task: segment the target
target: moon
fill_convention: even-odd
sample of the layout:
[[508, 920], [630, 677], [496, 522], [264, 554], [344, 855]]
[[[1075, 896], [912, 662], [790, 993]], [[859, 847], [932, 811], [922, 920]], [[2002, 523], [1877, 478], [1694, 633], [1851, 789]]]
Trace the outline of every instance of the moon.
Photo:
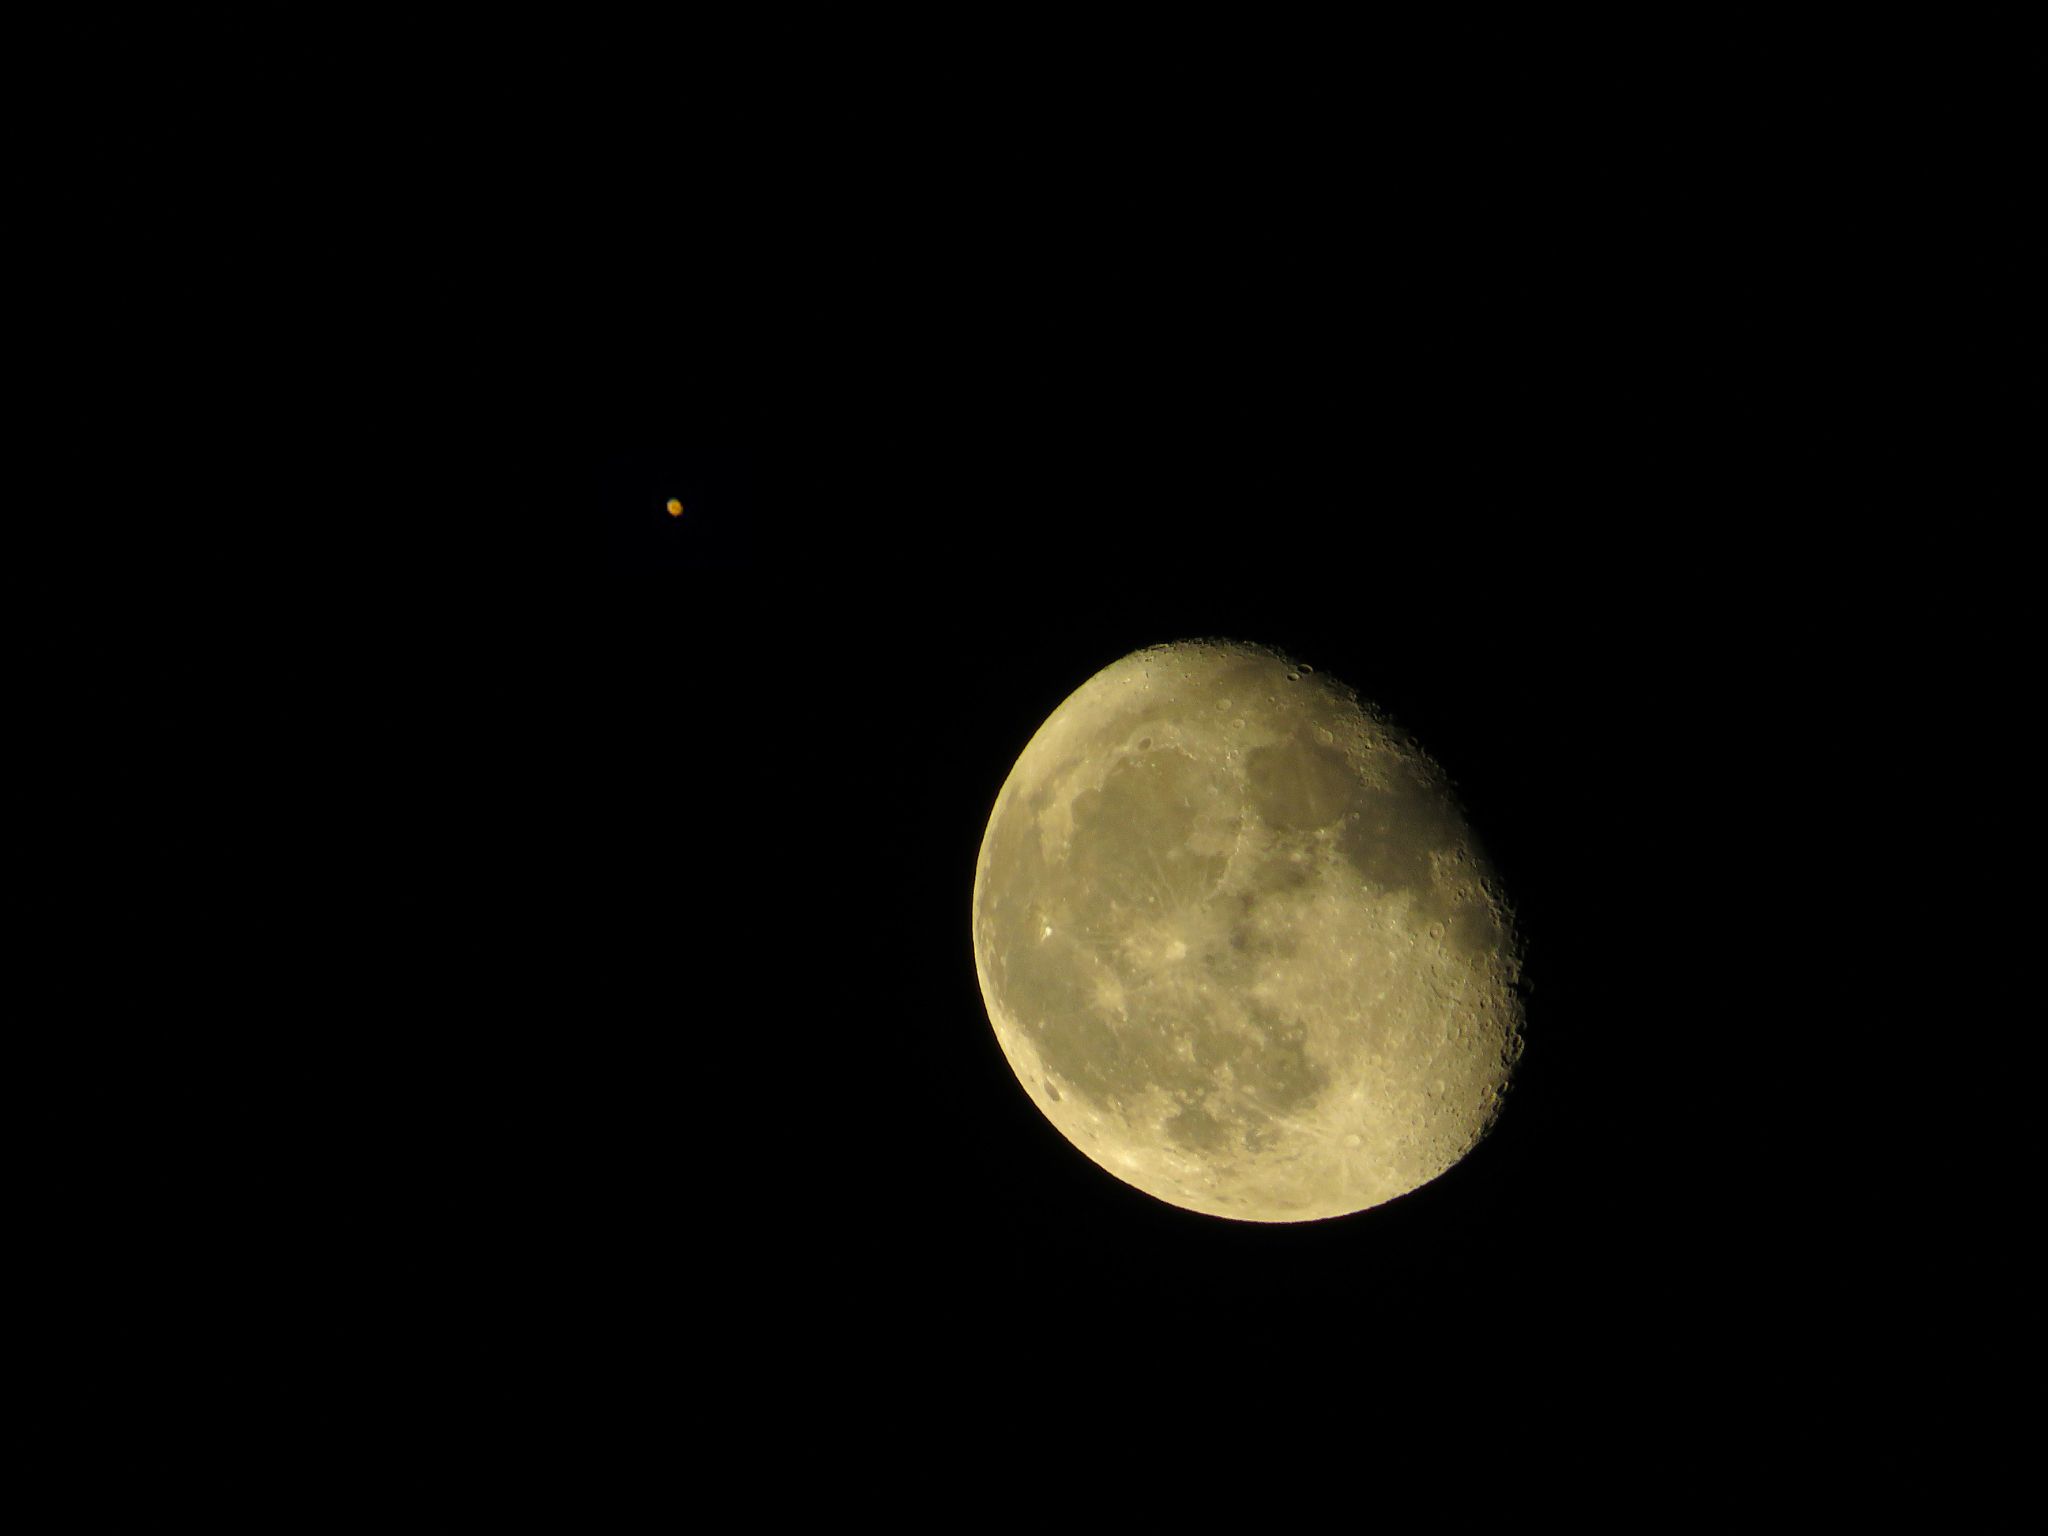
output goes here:
[[1301, 1222], [1352, 1214], [1409, 1193], [1455, 1165], [1493, 1125], [1522, 1049], [1521, 954], [1511, 910], [1446, 777], [1421, 746], [1350, 689], [1268, 647], [1200, 640], [1144, 649], [1107, 666], [1061, 703], [1030, 740], [998, 794], [980, 849], [973, 892], [973, 945], [981, 988], [997, 1041], [1025, 1091], [1059, 1133], [1104, 1170], [1147, 1194], [1190, 1211], [1251, 1222]]

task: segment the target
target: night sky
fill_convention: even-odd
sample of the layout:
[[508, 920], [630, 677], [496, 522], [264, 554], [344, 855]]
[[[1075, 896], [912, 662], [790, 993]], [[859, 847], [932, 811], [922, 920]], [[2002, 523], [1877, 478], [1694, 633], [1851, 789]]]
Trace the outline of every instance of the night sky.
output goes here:
[[[573, 89], [481, 85], [469, 110], [352, 135], [320, 118], [195, 205], [254, 233], [234, 278], [194, 256], [130, 300], [138, 346], [134, 397], [196, 400], [116, 443], [122, 483], [159, 489], [109, 507], [91, 536], [142, 557], [64, 637], [119, 677], [80, 717], [118, 716], [124, 751], [92, 756], [73, 791], [118, 811], [130, 878], [100, 913], [142, 1002], [106, 1035], [114, 1092], [143, 1146], [121, 1207], [155, 1297], [127, 1327], [198, 1316], [272, 1340], [268, 1369], [439, 1387], [492, 1407], [579, 1391], [652, 1411], [672, 1393], [753, 1415], [819, 1391], [856, 1405], [883, 1380], [1032, 1404], [1070, 1371], [1118, 1384], [1098, 1406], [1204, 1379], [1238, 1402], [1303, 1383], [1482, 1371], [1525, 1422], [1563, 1381], [1690, 1381], [1764, 1319], [1792, 1328], [1807, 1301], [1756, 1196], [1752, 1053], [1785, 1019], [1744, 985], [1788, 894], [1757, 848], [1794, 788], [1784, 753], [1829, 654], [1793, 653], [1800, 565], [1850, 513], [1828, 499], [1829, 464], [1883, 444], [1812, 382], [1874, 344], [1845, 319], [1832, 204], [1786, 139], [1671, 103], [1662, 75], [1605, 71], [1565, 42], [1455, 25], [1399, 54], [1301, 79], [1119, 74], [999, 106], [961, 74], [928, 109], [847, 89], [801, 120], [766, 109], [776, 55], [716, 97], [608, 55]], [[1169, 1208], [1113, 1180], [1056, 1135], [1013, 1081], [982, 1010], [968, 928], [978, 840], [1007, 769], [1050, 709], [1100, 667], [1140, 646], [1209, 635], [1278, 645], [1376, 700], [1450, 771], [1518, 909], [1528, 948], [1528, 1048], [1498, 1130], [1451, 1173], [1385, 1209], [1294, 1228], [1234, 1225]]]

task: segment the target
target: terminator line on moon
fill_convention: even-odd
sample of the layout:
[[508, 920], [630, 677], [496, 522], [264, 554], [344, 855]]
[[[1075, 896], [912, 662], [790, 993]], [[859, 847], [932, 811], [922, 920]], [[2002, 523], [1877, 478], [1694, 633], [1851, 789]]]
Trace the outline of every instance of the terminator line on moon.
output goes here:
[[1244, 1221], [1301, 1222], [1364, 1210], [1414, 1190], [1458, 1162], [1492, 1125], [1522, 1044], [1518, 947], [1511, 916], [1445, 777], [1421, 748], [1345, 687], [1267, 648], [1208, 640], [1155, 647], [1115, 661], [1062, 702], [1026, 746], [999, 794], [980, 849], [973, 898], [973, 944], [984, 999], [1002, 1051], [1034, 1103], [1069, 1141], [1114, 1176], [1176, 1207]]

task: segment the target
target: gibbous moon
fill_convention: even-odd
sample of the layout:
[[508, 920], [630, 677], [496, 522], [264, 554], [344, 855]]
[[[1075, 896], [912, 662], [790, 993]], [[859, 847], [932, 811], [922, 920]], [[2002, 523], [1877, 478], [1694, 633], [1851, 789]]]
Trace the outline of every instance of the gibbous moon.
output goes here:
[[1188, 642], [1139, 651], [1105, 668], [1064, 701], [1035, 733], [1001, 788], [980, 849], [973, 898], [973, 944], [983, 996], [1000, 1046], [1032, 1101], [1070, 1142], [1121, 1181], [1186, 1210], [1249, 1221], [1300, 1222], [1360, 1211], [1412, 1191], [1456, 1164], [1493, 1123], [1522, 1043], [1518, 949], [1511, 916], [1444, 776], [1422, 749], [1347, 688], [1269, 649], [1229, 642]]

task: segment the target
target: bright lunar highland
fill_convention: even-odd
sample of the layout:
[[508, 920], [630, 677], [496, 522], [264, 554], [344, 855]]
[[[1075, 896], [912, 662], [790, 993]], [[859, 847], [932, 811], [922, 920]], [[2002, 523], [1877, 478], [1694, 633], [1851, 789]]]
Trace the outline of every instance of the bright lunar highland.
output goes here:
[[1266, 648], [1216, 640], [1152, 647], [1111, 664], [1063, 702], [1030, 740], [999, 793], [980, 851], [973, 896], [973, 944], [984, 999], [1000, 1046], [1032, 1101], [1069, 1141], [1111, 1174], [1168, 1203], [1205, 1214], [1266, 1223], [1352, 1214], [1412, 1191], [1456, 1164], [1493, 1123], [1522, 1044], [1518, 946], [1510, 913], [1445, 776], [1418, 745], [1347, 688]]

